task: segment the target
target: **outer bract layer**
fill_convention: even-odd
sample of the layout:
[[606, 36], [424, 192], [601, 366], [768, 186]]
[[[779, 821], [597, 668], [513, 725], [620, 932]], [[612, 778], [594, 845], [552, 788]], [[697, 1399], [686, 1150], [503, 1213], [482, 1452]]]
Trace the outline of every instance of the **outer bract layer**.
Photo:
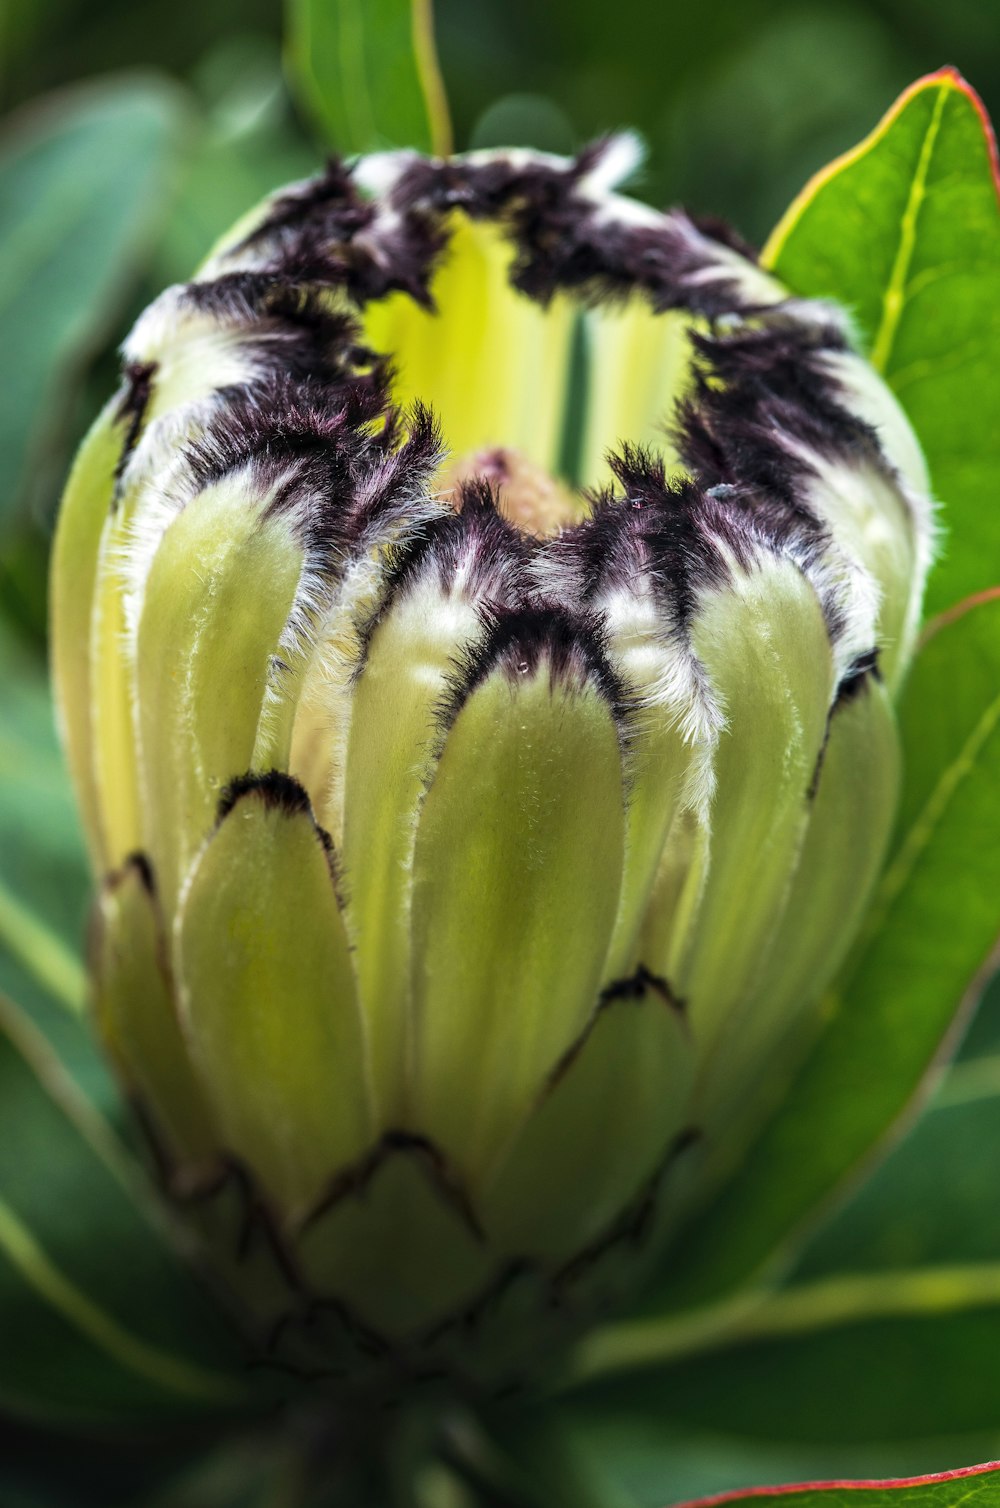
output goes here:
[[351, 1373], [438, 1368], [508, 1380], [545, 1323], [576, 1325], [652, 1261], [687, 1203], [730, 1166], [782, 1084], [858, 924], [886, 846], [898, 774], [892, 699], [913, 645], [932, 528], [919, 448], [892, 397], [856, 354], [838, 310], [792, 299], [727, 238], [609, 192], [630, 154], [627, 140], [563, 161], [521, 152], [426, 162], [408, 155], [370, 159], [284, 191], [242, 222], [189, 284], [167, 290], [143, 315], [126, 345], [123, 386], [86, 441], [67, 490], [54, 562], [55, 658], [64, 729], [101, 890], [93, 988], [101, 1032], [157, 1150], [168, 1187], [201, 1227], [217, 1268], [275, 1360]]

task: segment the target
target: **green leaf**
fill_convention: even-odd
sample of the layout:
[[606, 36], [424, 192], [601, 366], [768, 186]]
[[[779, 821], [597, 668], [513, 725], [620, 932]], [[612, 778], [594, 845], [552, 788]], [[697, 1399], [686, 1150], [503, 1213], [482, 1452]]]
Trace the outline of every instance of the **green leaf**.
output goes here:
[[[1000, 597], [999, 593], [973, 600], [931, 625], [905, 688], [900, 711], [907, 782], [894, 852], [872, 903], [868, 923], [840, 985], [827, 1003], [827, 1025], [783, 1102], [727, 1188], [688, 1232], [648, 1304], [649, 1312], [708, 1299], [759, 1276], [816, 1217], [819, 1208], [897, 1122], [933, 1061], [961, 1002], [973, 1003], [1000, 931], [1000, 672]], [[610, 1351], [622, 1364], [632, 1342], [640, 1349], [655, 1345], [639, 1321], [623, 1324]], [[933, 736], [927, 733], [928, 709], [932, 710]]]
[[[786, 1508], [883, 1508], [959, 1508], [993, 1508], [1000, 1500], [1000, 1466], [990, 1463], [928, 1476], [879, 1482], [837, 1482], [804, 1484], [800, 1486], [777, 1488], [772, 1491], [756, 1489], [751, 1493], [737, 1492], [714, 1499], [715, 1508], [730, 1504], [732, 1508], [769, 1508], [772, 1504]], [[695, 1502], [679, 1508], [696, 1508]]]
[[167, 209], [185, 116], [183, 95], [152, 75], [114, 79], [47, 98], [9, 123], [0, 145], [0, 336], [7, 375], [0, 423], [0, 511], [10, 513], [19, 503], [44, 494], [64, 458], [53, 442], [68, 417], [64, 411], [69, 388], [82, 362], [97, 349], [128, 295], [130, 284]]
[[42, 1034], [15, 1005], [0, 996], [0, 1100], [3, 1134], [0, 1138], [0, 1303], [4, 1340], [0, 1361], [0, 1409], [33, 1419], [84, 1424], [236, 1415], [251, 1399], [242, 1344], [182, 1260], [141, 1172], [105, 1121], [81, 1093]]
[[84, 978], [79, 956], [84, 928], [89, 880], [75, 803], [55, 733], [51, 703], [44, 667], [39, 660], [0, 628], [0, 680], [4, 709], [0, 732], [0, 987], [23, 999], [25, 982], [32, 1006], [40, 995], [78, 1009], [83, 1002]]
[[291, 82], [315, 120], [322, 137], [341, 153], [351, 154], [396, 147], [408, 147], [445, 156], [451, 151], [451, 132], [447, 102], [436, 58], [431, 0], [289, 0], [289, 66]]
[[150, 262], [146, 281], [153, 290], [188, 279], [215, 245], [251, 207], [284, 185], [307, 177], [317, 169], [315, 147], [306, 139], [288, 105], [279, 40], [257, 32], [232, 31], [199, 63], [196, 77], [204, 107], [202, 128], [186, 163], [185, 171]]
[[996, 1157], [1000, 1150], [1000, 1066], [991, 1058], [953, 1068], [928, 1114], [806, 1249], [783, 1288], [727, 1299], [674, 1327], [675, 1358], [582, 1388], [573, 1403], [578, 1418], [643, 1422], [651, 1437], [666, 1429], [687, 1435], [713, 1431], [766, 1445], [779, 1436], [789, 1450], [877, 1447], [881, 1441], [908, 1442], [917, 1459], [903, 1459], [904, 1470], [942, 1463], [927, 1460], [925, 1442], [973, 1434], [967, 1456], [995, 1448], [996, 1396], [1000, 1372], [1000, 1212], [995, 1196]]
[[868, 139], [820, 172], [796, 199], [765, 245], [762, 259], [795, 293], [838, 299], [852, 312], [863, 347], [903, 403], [925, 450], [935, 491], [946, 507], [943, 555], [929, 582], [928, 604], [935, 612], [995, 582], [1000, 551], [1000, 511], [993, 504], [1000, 459], [1000, 185], [995, 142], [983, 106], [968, 84], [951, 68], [920, 79], [903, 94]]
[[[643, 1393], [634, 1377], [558, 1402], [536, 1398], [486, 1411], [477, 1425], [465, 1420], [453, 1432], [450, 1457], [460, 1474], [483, 1490], [483, 1500], [522, 1508], [662, 1508], [669, 1502], [773, 1484], [820, 1479], [893, 1478], [946, 1469], [957, 1459], [989, 1459], [996, 1434], [970, 1442], [914, 1441], [898, 1444], [835, 1446], [828, 1443], [782, 1440], [780, 1419], [764, 1437], [737, 1434], [738, 1407], [732, 1429], [722, 1420], [722, 1404], [706, 1427], [695, 1409], [672, 1416], [650, 1386]], [[749, 1380], [759, 1393], [775, 1387], [783, 1400], [790, 1391], [771, 1373]], [[725, 1387], [721, 1356], [716, 1367], [725, 1403], [733, 1401], [737, 1389]], [[681, 1395], [683, 1369], [678, 1367], [674, 1394]]]

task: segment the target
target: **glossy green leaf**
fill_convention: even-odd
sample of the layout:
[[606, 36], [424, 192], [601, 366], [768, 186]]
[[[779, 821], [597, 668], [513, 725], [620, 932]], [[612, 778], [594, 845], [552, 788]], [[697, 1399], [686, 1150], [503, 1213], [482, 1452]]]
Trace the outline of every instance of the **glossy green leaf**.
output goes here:
[[152, 76], [112, 79], [65, 94], [51, 96], [11, 122], [0, 145], [0, 335], [7, 374], [0, 420], [0, 511], [9, 512], [20, 501], [43, 495], [64, 461], [58, 441], [68, 387], [82, 363], [101, 342], [128, 295], [131, 279], [141, 265], [151, 238], [167, 213], [185, 114], [183, 94]]
[[[779, 1503], [786, 1508], [874, 1508], [919, 1508], [988, 1508], [1000, 1502], [1000, 1465], [990, 1463], [923, 1477], [877, 1482], [831, 1482], [755, 1491], [751, 1494], [738, 1492], [713, 1499], [717, 1507], [741, 1508], [752, 1503], [755, 1508], [766, 1508]], [[695, 1502], [679, 1508], [701, 1508]]]
[[934, 624], [911, 672], [900, 707], [906, 781], [894, 852], [870, 908], [869, 920], [839, 985], [826, 1004], [827, 1024], [781, 1106], [731, 1183], [684, 1238], [649, 1306], [650, 1311], [706, 1299], [745, 1283], [777, 1256], [898, 1120], [937, 1053], [961, 1002], [973, 999], [1000, 929], [1000, 728], [1000, 594], [973, 601]]
[[83, 1097], [41, 1033], [14, 1004], [0, 996], [0, 1098], [4, 1130], [0, 1143], [0, 1298], [4, 1343], [0, 1357], [0, 1409], [31, 1418], [70, 1423], [110, 1423], [237, 1413], [250, 1399], [243, 1345], [180, 1258], [142, 1175], [105, 1121]]
[[936, 494], [945, 505], [943, 554], [929, 584], [928, 603], [933, 612], [995, 583], [1000, 555], [1000, 512], [994, 503], [1000, 457], [1000, 186], [995, 143], [983, 105], [954, 69], [944, 69], [919, 81], [903, 94], [868, 139], [820, 172], [796, 199], [765, 245], [763, 260], [796, 293], [837, 299], [851, 311], [863, 346], [904, 405], [926, 453]]
[[451, 150], [451, 132], [446, 99], [435, 53], [431, 0], [288, 0], [289, 32], [289, 67], [292, 84], [315, 120], [322, 136], [341, 152], [349, 154], [395, 147], [407, 147], [444, 155]]

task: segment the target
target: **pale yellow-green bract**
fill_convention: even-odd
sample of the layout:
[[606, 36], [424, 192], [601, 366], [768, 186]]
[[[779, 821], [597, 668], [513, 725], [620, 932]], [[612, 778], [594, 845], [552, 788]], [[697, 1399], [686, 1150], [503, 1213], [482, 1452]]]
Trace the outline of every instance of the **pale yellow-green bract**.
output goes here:
[[53, 582], [55, 663], [62, 724], [100, 888], [92, 974], [98, 1024], [174, 1198], [185, 1208], [259, 1345], [280, 1362], [347, 1372], [442, 1367], [507, 1378], [544, 1333], [571, 1330], [638, 1277], [781, 1089], [858, 925], [887, 844], [899, 774], [893, 702], [913, 646], [933, 534], [927, 480], [918, 446], [890, 392], [856, 354], [839, 310], [790, 298], [734, 241], [611, 192], [631, 158], [627, 139], [567, 161], [519, 151], [427, 162], [406, 153], [364, 160], [278, 194], [242, 221], [187, 286], [168, 289], [142, 316], [124, 348], [123, 384], [82, 447], [61, 513]]

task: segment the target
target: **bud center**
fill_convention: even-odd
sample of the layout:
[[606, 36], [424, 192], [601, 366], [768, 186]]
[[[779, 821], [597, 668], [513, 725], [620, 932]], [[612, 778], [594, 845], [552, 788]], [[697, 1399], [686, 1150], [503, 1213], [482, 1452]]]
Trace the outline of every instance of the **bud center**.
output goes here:
[[541, 538], [550, 536], [579, 519], [584, 511], [581, 498], [521, 451], [510, 447], [487, 447], [461, 456], [447, 467], [442, 477], [441, 497], [461, 512], [463, 487], [478, 480], [487, 483], [497, 496], [499, 512], [522, 532]]

